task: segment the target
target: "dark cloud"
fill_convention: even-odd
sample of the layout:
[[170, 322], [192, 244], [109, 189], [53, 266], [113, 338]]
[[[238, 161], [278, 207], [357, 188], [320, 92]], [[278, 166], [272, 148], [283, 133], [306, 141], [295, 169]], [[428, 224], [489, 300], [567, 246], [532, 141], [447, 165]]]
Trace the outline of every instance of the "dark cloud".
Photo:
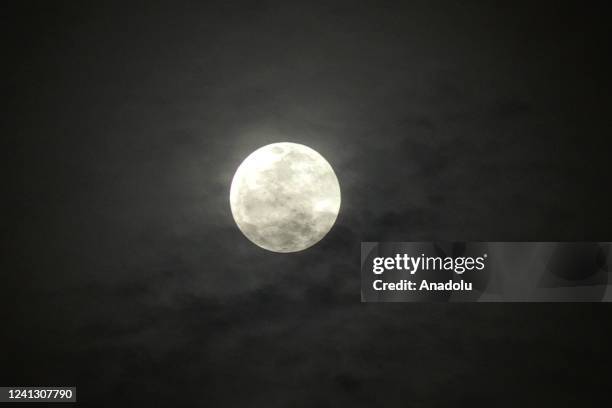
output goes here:
[[[3, 88], [9, 103], [5, 179], [9, 208], [3, 221], [8, 253], [2, 288], [3, 355], [0, 360], [1, 384], [75, 384], [85, 405], [328, 406], [427, 406], [447, 404], [542, 405], [577, 402], [580, 396], [603, 394], [606, 365], [607, 307], [583, 305], [392, 305], [359, 303], [359, 241], [436, 239], [483, 240], [609, 240], [608, 179], [609, 127], [607, 18], [598, 10], [584, 6], [458, 3], [312, 2], [297, 5], [290, 2], [150, 3], [142, 6], [49, 3], [9, 11], [10, 70]], [[342, 208], [337, 224], [322, 242], [299, 254], [274, 254], [253, 246], [234, 225], [229, 207], [229, 183], [238, 164], [257, 147], [276, 141], [300, 142], [317, 150], [335, 167], [342, 189]]]

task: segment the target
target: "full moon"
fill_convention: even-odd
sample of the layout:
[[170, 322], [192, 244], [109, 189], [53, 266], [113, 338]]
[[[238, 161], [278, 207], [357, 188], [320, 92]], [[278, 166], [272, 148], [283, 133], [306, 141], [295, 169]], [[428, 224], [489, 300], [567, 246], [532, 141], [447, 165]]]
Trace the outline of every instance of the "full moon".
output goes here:
[[238, 168], [232, 181], [230, 192], [230, 204], [233, 217], [241, 232], [251, 241], [260, 247], [271, 251], [284, 253], [300, 251], [310, 247], [320, 241], [329, 231], [335, 222], [340, 208], [341, 196], [338, 180], [330, 164], [316, 151], [304, 145], [293, 143], [275, 143], [261, 147], [249, 155]]

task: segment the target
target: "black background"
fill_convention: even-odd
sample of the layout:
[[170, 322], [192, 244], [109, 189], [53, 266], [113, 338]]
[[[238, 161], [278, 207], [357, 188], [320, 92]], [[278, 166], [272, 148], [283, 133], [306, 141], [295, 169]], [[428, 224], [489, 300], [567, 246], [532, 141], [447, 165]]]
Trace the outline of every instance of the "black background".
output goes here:
[[[360, 304], [359, 250], [361, 241], [471, 240], [610, 241], [610, 184], [609, 15], [591, 5], [505, 2], [284, 2], [94, 3], [73, 1], [32, 3], [3, 11], [4, 48], [2, 92], [7, 101], [2, 124], [5, 202], [2, 221], [5, 254], [1, 271], [0, 385], [76, 385], [82, 406], [246, 406], [285, 407], [490, 405], [495, 406], [581, 405], [605, 394], [609, 386], [610, 308], [607, 304]], [[330, 161], [340, 179], [343, 201], [339, 220], [328, 236], [313, 248], [296, 254], [274, 254], [246, 241], [233, 222], [228, 203], [230, 180], [241, 161], [256, 148], [279, 140], [310, 145]]]

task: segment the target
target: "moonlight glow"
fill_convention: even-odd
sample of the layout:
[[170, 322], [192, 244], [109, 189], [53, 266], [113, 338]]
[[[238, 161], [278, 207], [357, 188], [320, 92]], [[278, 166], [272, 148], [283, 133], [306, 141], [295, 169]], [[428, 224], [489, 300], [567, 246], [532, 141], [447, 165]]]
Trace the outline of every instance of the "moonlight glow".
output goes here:
[[306, 146], [293, 143], [275, 143], [262, 147], [251, 154], [244, 160], [235, 173], [231, 186], [230, 197], [231, 210], [236, 223], [244, 235], [255, 244], [270, 251], [281, 252], [293, 252], [305, 249], [320, 241], [331, 229], [338, 215], [341, 200], [339, 183], [331, 166], [319, 153]]

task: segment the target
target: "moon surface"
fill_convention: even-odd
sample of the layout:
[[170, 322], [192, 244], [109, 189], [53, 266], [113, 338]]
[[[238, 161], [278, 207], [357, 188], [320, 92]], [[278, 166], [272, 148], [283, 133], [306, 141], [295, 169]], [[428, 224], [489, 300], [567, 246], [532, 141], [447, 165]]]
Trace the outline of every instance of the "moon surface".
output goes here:
[[341, 196], [338, 180], [330, 164], [316, 151], [304, 145], [293, 143], [274, 143], [262, 147], [250, 154], [239, 166], [232, 181], [230, 192], [230, 204], [233, 217], [241, 232], [251, 241], [260, 247], [271, 251], [284, 253], [300, 251], [310, 247], [322, 239], [330, 230], [335, 222], [340, 208]]

